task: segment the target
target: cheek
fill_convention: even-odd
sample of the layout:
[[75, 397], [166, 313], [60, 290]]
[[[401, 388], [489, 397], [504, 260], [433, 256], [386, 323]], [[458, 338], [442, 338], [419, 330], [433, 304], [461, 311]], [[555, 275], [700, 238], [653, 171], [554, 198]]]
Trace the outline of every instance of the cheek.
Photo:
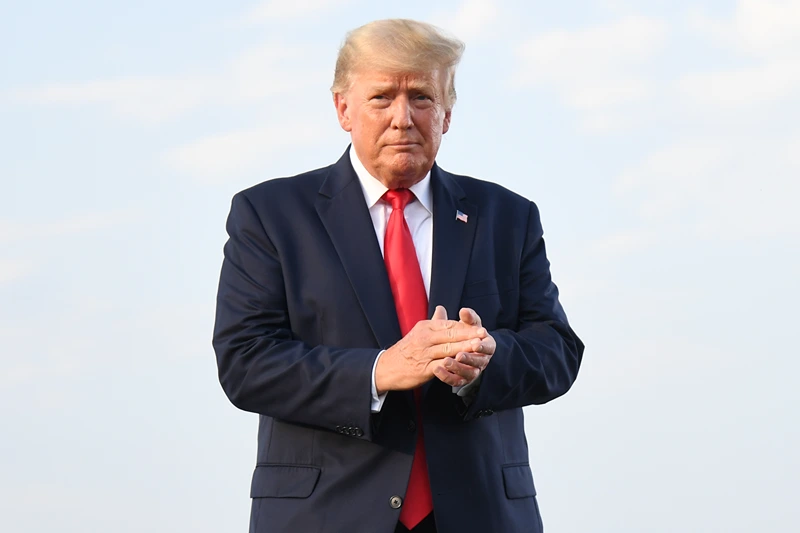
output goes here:
[[425, 125], [424, 131], [424, 135], [427, 139], [433, 143], [437, 144], [443, 133], [442, 123], [440, 121], [432, 120]]
[[377, 110], [374, 110], [365, 114], [360, 122], [361, 131], [366, 135], [372, 136], [376, 138], [382, 134], [387, 129], [385, 114]]
[[352, 131], [354, 135], [364, 140], [368, 140], [371, 134], [370, 120], [366, 117], [363, 116], [358, 119], [353, 121]]
[[420, 118], [420, 124], [421, 128], [432, 136], [441, 135], [443, 130], [443, 126], [444, 114], [443, 110], [435, 109], [423, 114]]

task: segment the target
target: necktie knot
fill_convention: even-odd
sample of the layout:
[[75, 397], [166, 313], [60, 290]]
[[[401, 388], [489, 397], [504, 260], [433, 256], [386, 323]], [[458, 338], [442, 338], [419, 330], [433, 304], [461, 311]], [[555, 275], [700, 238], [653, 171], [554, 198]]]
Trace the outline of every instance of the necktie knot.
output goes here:
[[393, 210], [403, 210], [407, 204], [411, 202], [415, 198], [413, 193], [408, 189], [401, 188], [397, 189], [392, 189], [387, 191], [383, 196], [384, 201], [385, 201], [391, 205]]

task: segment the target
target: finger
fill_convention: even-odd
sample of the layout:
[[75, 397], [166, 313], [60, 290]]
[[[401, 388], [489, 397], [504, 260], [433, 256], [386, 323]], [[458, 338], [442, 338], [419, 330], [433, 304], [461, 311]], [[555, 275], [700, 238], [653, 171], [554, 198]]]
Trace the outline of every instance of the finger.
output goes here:
[[471, 325], [461, 321], [451, 320], [450, 319], [444, 320], [440, 320], [433, 318], [431, 320], [427, 321], [428, 329], [434, 330], [457, 329], [463, 329], [476, 328], [481, 327], [476, 325]]
[[443, 306], [439, 305], [435, 309], [431, 320], [447, 320], [447, 314], [446, 310]]
[[493, 355], [496, 349], [496, 342], [491, 335], [487, 334], [486, 336], [480, 339], [480, 342], [474, 342], [471, 350], [465, 350], [465, 352], [473, 352], [477, 354]]
[[[489, 335], [485, 328], [472, 326], [452, 327], [442, 327], [436, 330], [436, 326], [432, 325], [430, 331], [426, 332], [425, 342], [431, 345], [443, 344], [449, 342], [460, 342], [475, 339], [476, 341], [481, 341]], [[479, 350], [473, 349], [466, 349], [462, 351], [470, 352]], [[482, 343], [476, 342], [476, 348]]]
[[480, 344], [477, 349], [472, 351], [485, 354], [490, 356], [494, 354], [496, 349], [496, 341], [491, 335], [487, 335]]
[[441, 366], [436, 366], [433, 371], [434, 376], [443, 382], [451, 386], [462, 386], [466, 385], [469, 381], [462, 377], [456, 374], [450, 372]]
[[434, 360], [439, 359], [443, 359], [447, 357], [453, 357], [460, 352], [464, 352], [468, 353], [472, 352], [476, 352], [478, 347], [480, 347], [483, 341], [479, 339], [474, 338], [466, 340], [454, 342], [446, 342], [430, 346], [425, 350], [430, 358]]
[[462, 322], [472, 325], [481, 326], [481, 320], [479, 316], [473, 309], [469, 308], [461, 308], [459, 312], [459, 317]]
[[443, 365], [444, 369], [451, 373], [459, 376], [469, 381], [476, 379], [482, 369], [457, 361], [452, 358], [445, 358]]
[[486, 368], [492, 356], [474, 352], [472, 353], [460, 353], [454, 358], [456, 362], [482, 370]]

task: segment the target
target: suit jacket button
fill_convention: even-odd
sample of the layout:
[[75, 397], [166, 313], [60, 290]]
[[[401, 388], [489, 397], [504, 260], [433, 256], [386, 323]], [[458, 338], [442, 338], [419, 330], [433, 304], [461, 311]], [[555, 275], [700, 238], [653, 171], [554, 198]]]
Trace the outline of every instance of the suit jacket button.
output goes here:
[[342, 433], [342, 426], [338, 426], [338, 424], [335, 428], [335, 431], [338, 433]]
[[364, 433], [362, 429], [357, 427], [355, 429], [355, 436], [358, 437], [362, 437]]
[[407, 424], [407, 428], [408, 432], [413, 433], [416, 429], [416, 425], [414, 421], [413, 420], [409, 420]]
[[401, 497], [395, 495], [390, 498], [389, 502], [392, 509], [399, 509], [402, 505], [403, 501]]

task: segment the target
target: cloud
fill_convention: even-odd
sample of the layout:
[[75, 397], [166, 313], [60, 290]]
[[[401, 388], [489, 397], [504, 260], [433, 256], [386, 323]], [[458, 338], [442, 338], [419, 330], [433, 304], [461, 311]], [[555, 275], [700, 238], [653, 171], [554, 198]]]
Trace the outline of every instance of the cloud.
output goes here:
[[649, 155], [639, 164], [621, 174], [615, 182], [615, 194], [626, 205], [634, 205], [645, 223], [652, 227], [659, 227], [662, 234], [682, 235], [686, 238], [735, 240], [780, 235], [800, 235], [800, 221], [796, 216], [795, 200], [800, 194], [800, 182], [797, 178], [799, 165], [794, 150], [800, 143], [797, 139], [757, 138], [750, 136], [684, 139]]
[[730, 19], [716, 19], [697, 9], [689, 12], [689, 26], [696, 33], [717, 45], [731, 50], [742, 59], [748, 61], [746, 65], [728, 69], [686, 74], [677, 83], [678, 91], [695, 104], [728, 111], [750, 108], [795, 98], [800, 88], [800, 1], [741, 0]]
[[710, 16], [702, 10], [695, 8], [689, 12], [689, 24], [696, 32], [709, 38], [721, 46], [734, 48], [750, 56], [775, 59], [796, 58], [800, 47], [800, 0], [740, 0], [731, 18], [721, 20]]
[[[8, 315], [0, 326], [0, 337], [3, 346], [18, 356], [0, 361], [0, 390], [25, 385], [37, 385], [48, 382], [67, 383], [74, 377], [86, 374], [86, 370], [99, 361], [106, 361], [107, 338], [121, 338], [130, 334], [131, 324], [126, 321], [128, 311], [120, 309], [119, 302], [105, 301], [89, 291], [73, 299], [66, 305], [56, 306], [46, 305], [37, 310], [34, 318], [17, 313]], [[66, 390], [61, 387], [48, 388], [36, 397], [37, 404], [41, 406], [57, 406], [59, 401], [64, 399]], [[115, 350], [118, 355], [133, 343], [129, 340], [125, 346]]]
[[599, 83], [589, 87], [576, 87], [564, 97], [569, 105], [575, 108], [590, 111], [596, 109], [602, 109], [621, 105], [633, 101], [640, 101], [647, 97], [650, 89], [646, 81], [641, 79], [630, 78], [626, 79], [607, 80], [603, 83]]
[[353, 0], [294, 0], [290, 1], [276, 0], [268, 0], [258, 3], [235, 20], [240, 24], [260, 24], [319, 15], [351, 4]]
[[787, 157], [790, 167], [795, 169], [800, 176], [800, 134], [796, 138], [790, 139], [787, 144], [787, 148], [788, 152]]
[[183, 74], [171, 77], [137, 76], [114, 79], [52, 84], [48, 86], [14, 90], [8, 95], [11, 101], [32, 105], [98, 105], [110, 110], [115, 115], [124, 119], [147, 124], [156, 124], [174, 119], [198, 109], [221, 106], [238, 107], [250, 106], [255, 103], [266, 102], [275, 95], [296, 91], [304, 87], [327, 82], [328, 72], [310, 66], [302, 59], [319, 56], [318, 51], [305, 47], [289, 46], [284, 43], [269, 41], [245, 51], [221, 67], [217, 72], [198, 74]]
[[0, 258], [0, 284], [3, 284], [12, 282], [28, 276], [33, 272], [33, 265], [28, 261], [16, 259], [6, 259]]
[[310, 124], [304, 125], [296, 124], [290, 127], [280, 126], [243, 130], [214, 135], [185, 144], [167, 153], [165, 159], [168, 164], [179, 171], [190, 175], [206, 182], [215, 182], [221, 179], [256, 168], [271, 155], [283, 152], [290, 148], [312, 143], [321, 138], [320, 127]]
[[773, 103], [788, 99], [796, 99], [800, 86], [800, 59], [771, 61], [758, 66], [719, 71], [688, 74], [682, 77], [676, 84], [680, 93], [696, 104], [727, 109], [735, 109], [759, 107], [767, 103]]
[[129, 211], [116, 211], [112, 212], [80, 214], [52, 222], [37, 223], [17, 222], [5, 220], [0, 220], [0, 243], [4, 244], [14, 242], [52, 238], [82, 233], [113, 226], [136, 219], [136, 215]]
[[522, 67], [512, 80], [519, 87], [550, 88], [565, 105], [578, 113], [581, 129], [586, 132], [603, 133], [634, 127], [646, 120], [659, 120], [677, 112], [687, 116], [729, 113], [733, 111], [754, 111], [747, 118], [764, 116], [765, 106], [794, 101], [800, 90], [800, 1], [763, 1], [741, 0], [728, 18], [713, 17], [698, 9], [691, 10], [686, 20], [689, 29], [715, 46], [726, 48], [732, 52], [733, 66], [726, 68], [695, 67], [694, 72], [681, 65], [675, 73], [660, 69], [662, 79], [656, 79], [652, 66], [665, 48], [671, 33], [665, 21], [649, 17], [629, 15], [604, 25], [574, 30], [557, 30], [534, 36], [520, 45], [517, 51]]
[[[81, 214], [49, 222], [36, 223], [6, 220], [0, 220], [0, 245], [5, 246], [15, 243], [29, 243], [41, 240], [80, 234], [118, 225], [136, 219], [136, 215], [129, 211], [118, 211], [114, 212]], [[33, 274], [38, 268], [34, 261], [24, 259], [0, 258], [0, 284], [4, 284], [19, 280]]]
[[220, 99], [222, 103], [233, 106], [248, 106], [253, 103], [269, 101], [274, 95], [299, 92], [303, 88], [320, 86], [327, 87], [332, 81], [332, 71], [328, 68], [316, 67], [313, 58], [324, 57], [324, 51], [310, 46], [292, 46], [274, 41], [268, 41], [245, 51], [231, 61], [224, 70], [223, 76], [226, 80], [220, 91]]
[[590, 244], [587, 255], [594, 258], [610, 259], [616, 261], [622, 256], [637, 252], [652, 245], [656, 242], [657, 237], [652, 231], [640, 230], [629, 230], [622, 232], [601, 237]]
[[433, 23], [446, 29], [458, 38], [465, 41], [474, 41], [488, 33], [497, 19], [498, 11], [496, 4], [493, 0], [465, 0], [453, 11], [438, 11], [432, 18]]
[[80, 105], [89, 103], [106, 105], [118, 116], [144, 122], [158, 122], [176, 117], [208, 100], [218, 88], [215, 83], [208, 84], [206, 79], [189, 77], [185, 78], [130, 77], [117, 79], [67, 83], [60, 83], [38, 88], [13, 91], [10, 98], [21, 103], [45, 105]]
[[666, 23], [658, 19], [641, 16], [628, 16], [608, 24], [576, 30], [557, 30], [535, 36], [520, 45], [516, 51], [522, 67], [513, 77], [513, 83], [518, 87], [549, 87], [560, 96], [566, 105], [581, 112], [584, 118], [584, 129], [599, 131], [615, 128], [619, 123], [611, 116], [621, 106], [649, 100], [654, 92], [654, 85], [647, 77], [644, 71], [650, 61], [664, 46], [668, 32]]
[[635, 9], [630, 0], [595, 0], [595, 3], [601, 8], [605, 10], [617, 13], [628, 13]]
[[62, 380], [67, 377], [76, 375], [82, 365], [73, 360], [65, 358], [56, 361], [50, 360], [37, 363], [27, 362], [23, 362], [8, 366], [3, 368], [2, 376], [0, 378], [0, 391], [4, 388], [27, 383], [37, 383], [47, 379], [58, 378]]
[[667, 31], [665, 23], [656, 19], [639, 16], [628, 16], [610, 24], [576, 30], [557, 30], [533, 37], [519, 47], [518, 54], [525, 65], [517, 80], [520, 84], [535, 86], [548, 83], [562, 85], [572, 89], [587, 78], [603, 77], [610, 73], [616, 74], [646, 62], [663, 46]]

